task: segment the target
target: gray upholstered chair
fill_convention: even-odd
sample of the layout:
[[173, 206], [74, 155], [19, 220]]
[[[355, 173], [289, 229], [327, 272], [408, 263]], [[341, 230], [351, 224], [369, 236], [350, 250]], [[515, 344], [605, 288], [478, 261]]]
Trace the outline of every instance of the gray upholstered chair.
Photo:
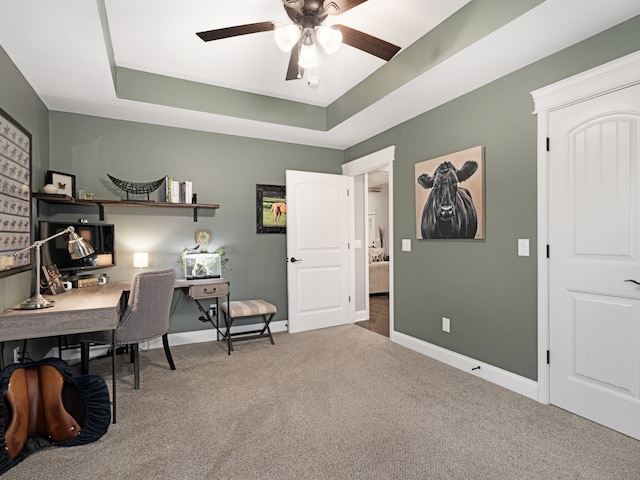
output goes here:
[[[132, 349], [131, 353], [134, 366], [134, 389], [140, 389], [139, 370], [139, 360], [138, 343], [162, 337], [165, 354], [171, 370], [176, 370], [169, 347], [167, 334], [169, 327], [170, 312], [175, 285], [176, 271], [171, 269], [156, 271], [152, 271], [137, 273], [133, 278], [126, 307], [120, 315], [120, 319], [115, 338], [116, 345], [130, 345]], [[88, 373], [89, 343], [111, 344], [112, 336], [111, 331], [82, 334], [81, 363], [81, 369], [84, 374]]]

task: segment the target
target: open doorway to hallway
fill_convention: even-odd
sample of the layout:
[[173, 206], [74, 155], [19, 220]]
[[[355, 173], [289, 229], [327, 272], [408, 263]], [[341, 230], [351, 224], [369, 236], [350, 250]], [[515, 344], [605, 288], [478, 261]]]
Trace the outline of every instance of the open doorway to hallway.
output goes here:
[[390, 245], [388, 241], [389, 224], [389, 166], [380, 168], [367, 172], [366, 213], [367, 245], [367, 252], [365, 273], [368, 277], [369, 292], [368, 301], [368, 319], [362, 321], [357, 324], [374, 332], [389, 337], [389, 273]]
[[354, 226], [355, 294], [355, 323], [366, 328], [372, 329], [394, 340], [394, 312], [393, 273], [394, 256], [393, 207], [393, 165], [395, 154], [395, 146], [390, 146], [342, 165], [342, 174], [354, 177]]

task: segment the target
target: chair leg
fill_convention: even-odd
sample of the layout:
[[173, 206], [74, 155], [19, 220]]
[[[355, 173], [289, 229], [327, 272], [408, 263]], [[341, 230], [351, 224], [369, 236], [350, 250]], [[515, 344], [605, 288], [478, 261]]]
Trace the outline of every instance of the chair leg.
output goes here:
[[138, 344], [136, 343], [131, 345], [132, 351], [132, 355], [134, 366], [134, 389], [139, 391], [140, 387], [140, 378], [139, 357], [139, 353]]
[[176, 369], [172, 356], [169, 346], [168, 339], [168, 335], [166, 332], [162, 337], [163, 345], [165, 354], [171, 370], [176, 370]]
[[84, 340], [81, 344], [81, 374], [86, 376], [89, 372], [89, 342], [84, 342]]

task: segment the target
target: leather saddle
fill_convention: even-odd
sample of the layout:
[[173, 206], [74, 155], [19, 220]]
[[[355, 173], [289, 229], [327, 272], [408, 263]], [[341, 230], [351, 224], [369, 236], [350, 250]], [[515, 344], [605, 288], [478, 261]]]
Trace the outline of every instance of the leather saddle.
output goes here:
[[11, 365], [4, 369], [0, 376], [0, 390], [3, 400], [0, 404], [0, 413], [2, 417], [0, 424], [0, 475], [37, 450], [51, 446], [70, 446], [92, 442], [100, 438], [107, 430], [111, 420], [110, 401], [108, 389], [103, 379], [97, 375], [75, 376], [71, 367], [64, 361], [54, 358], [50, 358], [37, 362]]

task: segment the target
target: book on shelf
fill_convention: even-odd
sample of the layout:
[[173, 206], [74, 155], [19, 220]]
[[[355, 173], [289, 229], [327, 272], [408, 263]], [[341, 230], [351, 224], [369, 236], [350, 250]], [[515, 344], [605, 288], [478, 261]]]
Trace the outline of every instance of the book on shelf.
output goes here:
[[193, 188], [191, 181], [180, 181], [174, 180], [170, 177], [166, 177], [165, 188], [165, 201], [172, 203], [192, 203]]
[[164, 191], [164, 202], [170, 203], [170, 185], [172, 180], [169, 176], [165, 176]]

